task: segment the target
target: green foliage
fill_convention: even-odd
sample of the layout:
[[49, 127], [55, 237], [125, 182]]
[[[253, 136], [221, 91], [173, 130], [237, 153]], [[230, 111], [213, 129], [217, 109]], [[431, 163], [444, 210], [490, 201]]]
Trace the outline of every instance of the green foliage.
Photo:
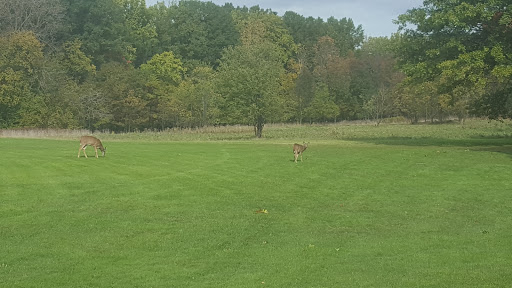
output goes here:
[[365, 109], [368, 114], [369, 118], [374, 119], [379, 125], [386, 117], [387, 119], [390, 115], [394, 115], [396, 109], [394, 105], [393, 90], [385, 88], [380, 88], [378, 93], [372, 96], [370, 100], [365, 103], [363, 108]]
[[[179, 96], [175, 93], [181, 85], [186, 71], [182, 64], [181, 60], [175, 57], [173, 53], [169, 51], [154, 55], [152, 59], [145, 64], [141, 65], [140, 70], [140, 74], [144, 77], [145, 85], [145, 89], [149, 92], [147, 96], [149, 100], [148, 105], [150, 116], [150, 122], [153, 122], [153, 118], [159, 123], [161, 127], [174, 127], [182, 124], [179, 115], [183, 113], [189, 113], [180, 104]], [[151, 128], [157, 127], [153, 123]]]
[[316, 18], [310, 17], [306, 18], [292, 11], [288, 11], [282, 17], [285, 25], [296, 42], [304, 45], [309, 48], [316, 44], [319, 38], [327, 36], [334, 40], [339, 51], [340, 55], [346, 55], [361, 45], [364, 39], [363, 30], [362, 26], [360, 25], [356, 27], [351, 18], [345, 18], [338, 20], [332, 17], [325, 22], [320, 18]]
[[330, 96], [327, 86], [323, 85], [318, 87], [317, 86], [314, 97], [311, 103], [305, 112], [307, 119], [311, 122], [327, 122], [335, 120], [339, 113], [339, 108], [334, 101]]
[[173, 85], [176, 85], [180, 83], [186, 70], [183, 68], [182, 63], [179, 59], [174, 56], [173, 52], [169, 51], [160, 54], [154, 55], [151, 60], [144, 64], [140, 68], [142, 72], [146, 71], [158, 81]]
[[301, 125], [305, 116], [306, 110], [312, 100], [314, 94], [315, 84], [315, 80], [312, 72], [306, 67], [301, 67], [298, 74], [297, 78], [295, 82], [295, 86], [294, 97], [291, 102], [295, 104], [292, 108], [294, 112], [292, 119], [296, 120]]
[[189, 78], [182, 82], [177, 87], [173, 88], [172, 93], [161, 99], [159, 109], [162, 118], [166, 125], [172, 127], [185, 127], [189, 128], [206, 126], [216, 124], [218, 120], [219, 114], [217, 107], [219, 100], [219, 96], [214, 91], [213, 82], [214, 73], [212, 69], [208, 67], [197, 67], [192, 72]]
[[362, 44], [364, 40], [363, 29], [361, 25], [355, 26], [352, 19], [348, 18], [343, 18], [340, 20], [331, 17], [328, 18], [326, 23], [327, 27], [327, 36], [333, 38], [341, 54], [342, 55], [346, 55], [350, 52], [357, 48]]
[[31, 101], [37, 87], [37, 83], [34, 80], [43, 63], [43, 56], [42, 45], [32, 32], [10, 33], [3, 37], [0, 35], [0, 126], [7, 127], [18, 125], [20, 120], [24, 117], [23, 112], [20, 108], [22, 104]]
[[159, 43], [157, 36], [156, 27], [151, 19], [151, 15], [146, 7], [146, 0], [114, 0], [118, 5], [122, 7], [125, 25], [128, 30], [127, 42], [132, 43], [133, 48], [130, 50], [134, 52], [127, 56], [125, 54], [125, 61], [132, 62], [137, 66], [149, 60], [152, 55], [156, 54], [157, 48]]
[[84, 82], [89, 76], [94, 75], [96, 71], [96, 67], [92, 63], [91, 59], [89, 59], [81, 49], [82, 45], [81, 41], [77, 39], [73, 41], [64, 43], [63, 48], [63, 52], [60, 58], [61, 65], [63, 66], [69, 76], [73, 79], [79, 83]]
[[111, 117], [110, 110], [109, 100], [101, 90], [101, 88], [90, 82], [88, 82], [81, 85], [68, 85], [66, 88], [66, 95], [70, 98], [76, 99], [74, 107], [77, 107], [77, 112], [75, 116], [79, 122], [81, 127], [88, 129], [92, 131], [98, 128], [104, 127], [108, 124]]
[[254, 125], [256, 136], [261, 137], [262, 130], [267, 118], [271, 111], [269, 108], [279, 103], [277, 99], [281, 76], [285, 73], [279, 47], [270, 42], [262, 42], [259, 44], [247, 45], [243, 45], [227, 50], [220, 63], [217, 86], [218, 92], [224, 98], [221, 109], [224, 115], [223, 123], [232, 124], [240, 123]]
[[[363, 40], [361, 27], [355, 28], [351, 19], [343, 19], [339, 21], [330, 17], [325, 24], [322, 19], [305, 18], [293, 12], [287, 12], [283, 17], [284, 22], [296, 42], [300, 44], [297, 57], [300, 68], [296, 83], [296, 108], [292, 119], [302, 124], [306, 110], [310, 121], [318, 119], [314, 121], [337, 120], [338, 113], [344, 119], [361, 119], [363, 115], [359, 112], [363, 104], [361, 93], [353, 88], [362, 75], [365, 83], [362, 87], [366, 87], [370, 84], [365, 77], [368, 73], [367, 69], [358, 77], [353, 77], [358, 59], [354, 58], [353, 50], [361, 44]], [[324, 117], [326, 111], [315, 111], [316, 108], [325, 107], [324, 103], [320, 105], [317, 99], [314, 107], [310, 105], [315, 97], [315, 90], [323, 90], [326, 85], [330, 97], [338, 107], [337, 112], [330, 108], [329, 117]]]
[[52, 95], [42, 93], [32, 96], [29, 101], [25, 101], [21, 106], [20, 113], [22, 117], [20, 120], [20, 126], [27, 127], [52, 128], [59, 128], [70, 129], [78, 127], [77, 122], [73, 114], [73, 108], [69, 106], [72, 103], [57, 103], [58, 99], [53, 98]]
[[[428, 116], [445, 114], [467, 116], [467, 106], [476, 106], [476, 99], [482, 101], [481, 110], [496, 107], [483, 102], [492, 82], [501, 95], [507, 95], [511, 72], [508, 64], [510, 48], [500, 37], [507, 37], [507, 12], [496, 16], [481, 29], [497, 32], [490, 38], [496, 45], [471, 51], [467, 47], [469, 42], [457, 37], [441, 37], [444, 42], [439, 48], [434, 40], [402, 37], [364, 39], [362, 26], [356, 26], [350, 18], [322, 20], [287, 12], [281, 17], [271, 10], [252, 7], [219, 6], [211, 2], [197, 1], [180, 1], [146, 7], [146, 0], [109, 0], [73, 1], [69, 0], [17, 1], [0, 0], [0, 24], [0, 67], [0, 126], [8, 128], [20, 126], [101, 129], [108, 129], [117, 132], [149, 129], [188, 128], [222, 124], [254, 124], [256, 135], [260, 137], [265, 123], [287, 122], [357, 120], [368, 118], [379, 104], [382, 95], [396, 95], [394, 103], [401, 109], [381, 109], [379, 119], [414, 110], [432, 110]], [[410, 84], [429, 75], [439, 75], [429, 83], [439, 83], [435, 96], [414, 101], [392, 90], [402, 77], [394, 68], [398, 47], [405, 50], [409, 56], [423, 49], [429, 59], [441, 59], [436, 62], [403, 63]], [[478, 17], [466, 4], [449, 17], [466, 13]], [[463, 89], [465, 82], [478, 83], [480, 89]], [[422, 103], [430, 107], [405, 107], [405, 103]], [[509, 100], [502, 98], [500, 107], [508, 107]], [[468, 57], [454, 58], [459, 53], [467, 53]]]
[[135, 52], [133, 44], [128, 42], [130, 33], [130, 27], [126, 24], [125, 19], [124, 7], [119, 4], [117, 0], [98, 0], [82, 1], [62, 0], [66, 6], [67, 24], [70, 28], [68, 33], [63, 37], [65, 41], [72, 41], [76, 38], [81, 40], [84, 53], [91, 59], [96, 67], [100, 67], [104, 64], [111, 61], [120, 62], [124, 62], [133, 60]]
[[284, 28], [281, 19], [271, 13], [261, 11], [255, 7], [248, 15], [244, 15], [239, 11], [234, 14], [241, 36], [241, 44], [233, 48], [228, 48], [222, 58], [218, 69], [217, 86], [218, 92], [223, 98], [221, 104], [223, 116], [223, 122], [229, 124], [242, 123], [254, 126], [255, 136], [262, 137], [263, 126], [271, 119], [279, 119], [284, 117], [283, 109], [287, 92], [293, 90], [293, 85], [289, 85], [287, 74], [286, 65], [289, 64], [291, 70], [293, 65], [289, 60], [295, 46], [290, 36]]
[[240, 11], [234, 11], [233, 16], [234, 20], [239, 30], [241, 43], [244, 45], [255, 45], [263, 41], [271, 42], [279, 48], [279, 52], [282, 62], [285, 63], [296, 53], [297, 48], [290, 33], [285, 27], [283, 20], [276, 15], [268, 11], [258, 10], [256, 12], [248, 13], [243, 13]]
[[139, 129], [143, 129], [150, 121], [150, 116], [148, 112], [148, 95], [144, 88], [143, 84], [145, 79], [141, 77], [141, 72], [130, 65], [115, 63], [111, 63], [103, 66], [102, 70], [98, 72], [98, 77], [102, 84], [98, 87], [101, 92], [100, 97], [106, 97], [106, 103], [110, 115], [109, 123], [104, 126], [97, 128], [108, 128], [117, 131], [123, 131], [127, 132]]
[[33, 32], [27, 32], [11, 33], [1, 38], [0, 44], [2, 45], [1, 56], [1, 64], [3, 68], [8, 67], [15, 71], [21, 71], [26, 77], [33, 76], [40, 65], [41, 65], [43, 57], [42, 45]]
[[168, 7], [161, 5], [149, 8], [154, 15], [158, 15], [155, 25], [162, 52], [171, 50], [182, 59], [184, 59], [186, 67], [192, 71], [196, 65], [192, 63], [205, 63], [216, 66], [216, 62], [221, 56], [223, 49], [236, 44], [239, 38], [230, 14], [232, 9], [228, 7], [220, 7], [211, 2], [195, 1], [180, 1], [172, 4]]
[[19, 103], [21, 98], [24, 94], [28, 92], [27, 85], [22, 81], [23, 73], [20, 71], [15, 71], [11, 68], [5, 68], [5, 70], [0, 73], [0, 83], [2, 83], [0, 93], [1, 97], [0, 100], [0, 104], [5, 105], [5, 107], [11, 107], [15, 106]]
[[[466, 111], [473, 103], [488, 103], [480, 106], [494, 107], [490, 110], [478, 109], [474, 111], [493, 118], [508, 117], [511, 112], [499, 111], [501, 107], [495, 107], [498, 102], [490, 100], [494, 97], [498, 98], [510, 89], [510, 67], [512, 63], [512, 31], [510, 27], [510, 5], [508, 1], [496, 0], [498, 1], [474, 1], [470, 2], [462, 1], [424, 1], [424, 7], [410, 10], [405, 14], [400, 16], [397, 22], [404, 32], [398, 54], [401, 58], [404, 70], [411, 79], [411, 83], [416, 82], [427, 82], [438, 83], [435, 88], [437, 94], [450, 98], [450, 107], [458, 111], [463, 106]], [[415, 30], [407, 29], [407, 24], [412, 24], [416, 26]]]

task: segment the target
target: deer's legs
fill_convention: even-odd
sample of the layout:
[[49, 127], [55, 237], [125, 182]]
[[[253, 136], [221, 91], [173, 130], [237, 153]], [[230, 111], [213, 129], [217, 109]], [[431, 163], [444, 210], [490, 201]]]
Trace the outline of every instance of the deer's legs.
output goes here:
[[79, 159], [80, 155], [82, 149], [86, 158], [87, 158], [86, 152], [85, 151], [85, 147], [86, 149], [87, 145], [82, 145], [79, 150], [78, 153], [78, 157]]

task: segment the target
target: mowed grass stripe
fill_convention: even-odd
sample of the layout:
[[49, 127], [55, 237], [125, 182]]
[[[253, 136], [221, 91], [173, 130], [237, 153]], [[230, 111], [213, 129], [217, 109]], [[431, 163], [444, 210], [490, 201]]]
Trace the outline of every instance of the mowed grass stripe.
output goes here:
[[[327, 141], [310, 145], [304, 154], [304, 162], [293, 163], [292, 141], [214, 142], [161, 142], [103, 141], [108, 150], [105, 158], [77, 158], [78, 141], [0, 139], [1, 160], [0, 165], [0, 287], [255, 287], [267, 286], [274, 287], [405, 287], [416, 286], [447, 287], [502, 287], [512, 282], [509, 272], [512, 216], [511, 155], [477, 147], [396, 145], [379, 145], [359, 142]], [[87, 153], [94, 156], [94, 150], [89, 148]], [[268, 213], [255, 213], [264, 208]]]

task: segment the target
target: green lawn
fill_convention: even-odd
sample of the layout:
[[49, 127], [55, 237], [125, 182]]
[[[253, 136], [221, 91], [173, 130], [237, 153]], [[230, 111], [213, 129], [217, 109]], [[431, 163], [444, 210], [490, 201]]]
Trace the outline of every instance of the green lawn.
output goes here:
[[[407, 125], [293, 128], [287, 127], [266, 128], [268, 139], [219, 141], [145, 141], [143, 136], [104, 135], [102, 139], [107, 149], [106, 158], [94, 159], [94, 149], [87, 148], [89, 158], [77, 158], [79, 140], [23, 139], [0, 138], [0, 287], [508, 287], [512, 282], [512, 144], [511, 125], [484, 124], [473, 129], [456, 125]], [[306, 134], [308, 128], [317, 131], [304, 155], [304, 162], [293, 163], [292, 144], [304, 140], [293, 133]], [[256, 213], [263, 208], [269, 213]]]

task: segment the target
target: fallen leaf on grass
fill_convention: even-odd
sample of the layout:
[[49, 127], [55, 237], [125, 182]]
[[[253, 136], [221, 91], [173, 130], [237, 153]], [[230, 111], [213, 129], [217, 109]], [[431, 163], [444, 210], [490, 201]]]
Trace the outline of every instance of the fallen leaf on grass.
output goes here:
[[258, 210], [254, 213], [259, 213], [268, 214], [268, 210], [264, 209], [259, 209], [261, 210]]

